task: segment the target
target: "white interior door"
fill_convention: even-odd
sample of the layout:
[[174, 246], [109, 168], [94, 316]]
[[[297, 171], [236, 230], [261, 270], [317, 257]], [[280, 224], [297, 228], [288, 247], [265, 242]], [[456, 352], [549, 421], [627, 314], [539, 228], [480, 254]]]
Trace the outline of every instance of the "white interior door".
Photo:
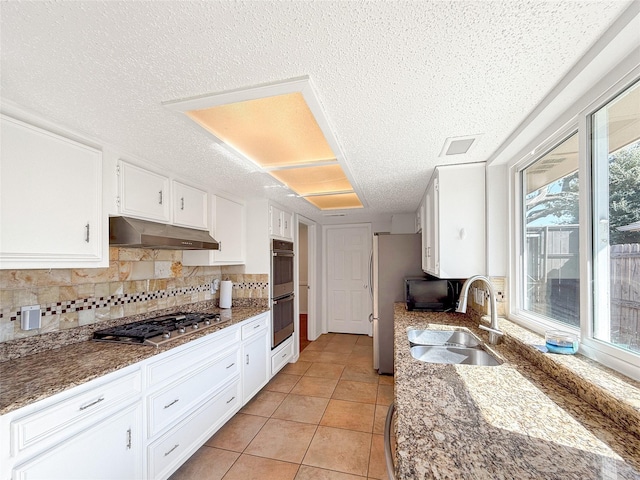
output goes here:
[[327, 226], [327, 298], [328, 328], [330, 332], [362, 334], [369, 334], [370, 330], [369, 314], [371, 313], [371, 299], [369, 289], [369, 263], [372, 238], [370, 224], [354, 226]]

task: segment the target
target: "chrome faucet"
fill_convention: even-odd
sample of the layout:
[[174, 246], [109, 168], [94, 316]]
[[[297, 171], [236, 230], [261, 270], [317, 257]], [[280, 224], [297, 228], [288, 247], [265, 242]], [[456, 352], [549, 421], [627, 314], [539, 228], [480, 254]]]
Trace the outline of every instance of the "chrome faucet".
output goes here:
[[475, 275], [465, 281], [463, 285], [456, 310], [456, 312], [465, 313], [467, 309], [468, 292], [471, 284], [474, 282], [479, 280], [484, 282], [487, 286], [489, 292], [491, 321], [490, 327], [480, 324], [479, 328], [489, 332], [489, 344], [495, 345], [499, 343], [500, 337], [505, 334], [499, 330], [497, 316], [496, 299], [491, 281], [486, 276], [480, 275]]

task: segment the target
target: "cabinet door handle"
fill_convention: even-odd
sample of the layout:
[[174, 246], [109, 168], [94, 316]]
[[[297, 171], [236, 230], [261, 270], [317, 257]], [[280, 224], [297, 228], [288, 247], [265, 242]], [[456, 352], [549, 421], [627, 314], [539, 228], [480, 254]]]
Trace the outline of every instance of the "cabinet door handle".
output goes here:
[[101, 396], [101, 397], [94, 401], [85, 405], [79, 407], [79, 410], [82, 411], [95, 405], [103, 401], [104, 401], [104, 396]]
[[228, 404], [235, 399], [235, 396], [234, 396], [226, 402]]
[[246, 364], [249, 365], [249, 356], [247, 353], [246, 358]]
[[167, 456], [175, 450], [175, 449], [179, 447], [179, 444], [175, 444], [169, 451], [164, 454], [165, 458]]
[[225, 368], [228, 369], [235, 365], [235, 362], [232, 363]]
[[174, 400], [168, 404], [164, 406], [164, 409], [166, 409], [177, 403], [179, 400], [179, 398], [178, 398]]
[[132, 431], [130, 427], [127, 431], [127, 446], [126, 444], [127, 449], [131, 449], [132, 447]]
[[163, 203], [163, 192], [161, 189], [159, 192], [159, 204], [162, 205]]
[[90, 223], [88, 222], [85, 227], [86, 231], [85, 242], [88, 243], [90, 242]]
[[184, 197], [182, 197], [181, 200], [181, 210], [184, 210]]
[[431, 247], [427, 247], [427, 256], [430, 257], [431, 257]]
[[278, 219], [278, 228], [281, 228], [281, 219]]

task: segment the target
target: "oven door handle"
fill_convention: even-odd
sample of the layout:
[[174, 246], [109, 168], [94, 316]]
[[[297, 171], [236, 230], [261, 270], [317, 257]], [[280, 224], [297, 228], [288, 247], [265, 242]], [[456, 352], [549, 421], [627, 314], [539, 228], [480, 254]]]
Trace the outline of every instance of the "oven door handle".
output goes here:
[[282, 251], [284, 252], [275, 251], [271, 253], [273, 257], [279, 257], [277, 256], [284, 257], [289, 257], [293, 258], [294, 257], [294, 253], [292, 252]]

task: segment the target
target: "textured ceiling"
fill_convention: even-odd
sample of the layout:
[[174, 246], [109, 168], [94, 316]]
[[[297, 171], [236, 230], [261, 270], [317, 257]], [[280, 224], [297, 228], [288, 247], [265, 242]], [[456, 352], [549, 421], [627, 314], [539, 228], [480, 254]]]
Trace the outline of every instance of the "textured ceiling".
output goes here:
[[[308, 75], [313, 81], [326, 116], [344, 153], [344, 160], [368, 206], [363, 212], [347, 217], [359, 222], [373, 215], [415, 211], [435, 164], [485, 161], [628, 5], [627, 1], [424, 1], [417, 2], [275, 1], [236, 2], [226, 1], [193, 2], [179, 1], [2, 2], [0, 6], [1, 96], [62, 124], [101, 139], [127, 152], [190, 179], [246, 198], [268, 197], [310, 218], [322, 220], [321, 213], [302, 199], [290, 197], [284, 188], [264, 188], [275, 182], [245, 161], [214, 147], [210, 138], [181, 115], [162, 106], [161, 102], [262, 84]], [[473, 153], [445, 159], [437, 158], [447, 137], [483, 134]]]

